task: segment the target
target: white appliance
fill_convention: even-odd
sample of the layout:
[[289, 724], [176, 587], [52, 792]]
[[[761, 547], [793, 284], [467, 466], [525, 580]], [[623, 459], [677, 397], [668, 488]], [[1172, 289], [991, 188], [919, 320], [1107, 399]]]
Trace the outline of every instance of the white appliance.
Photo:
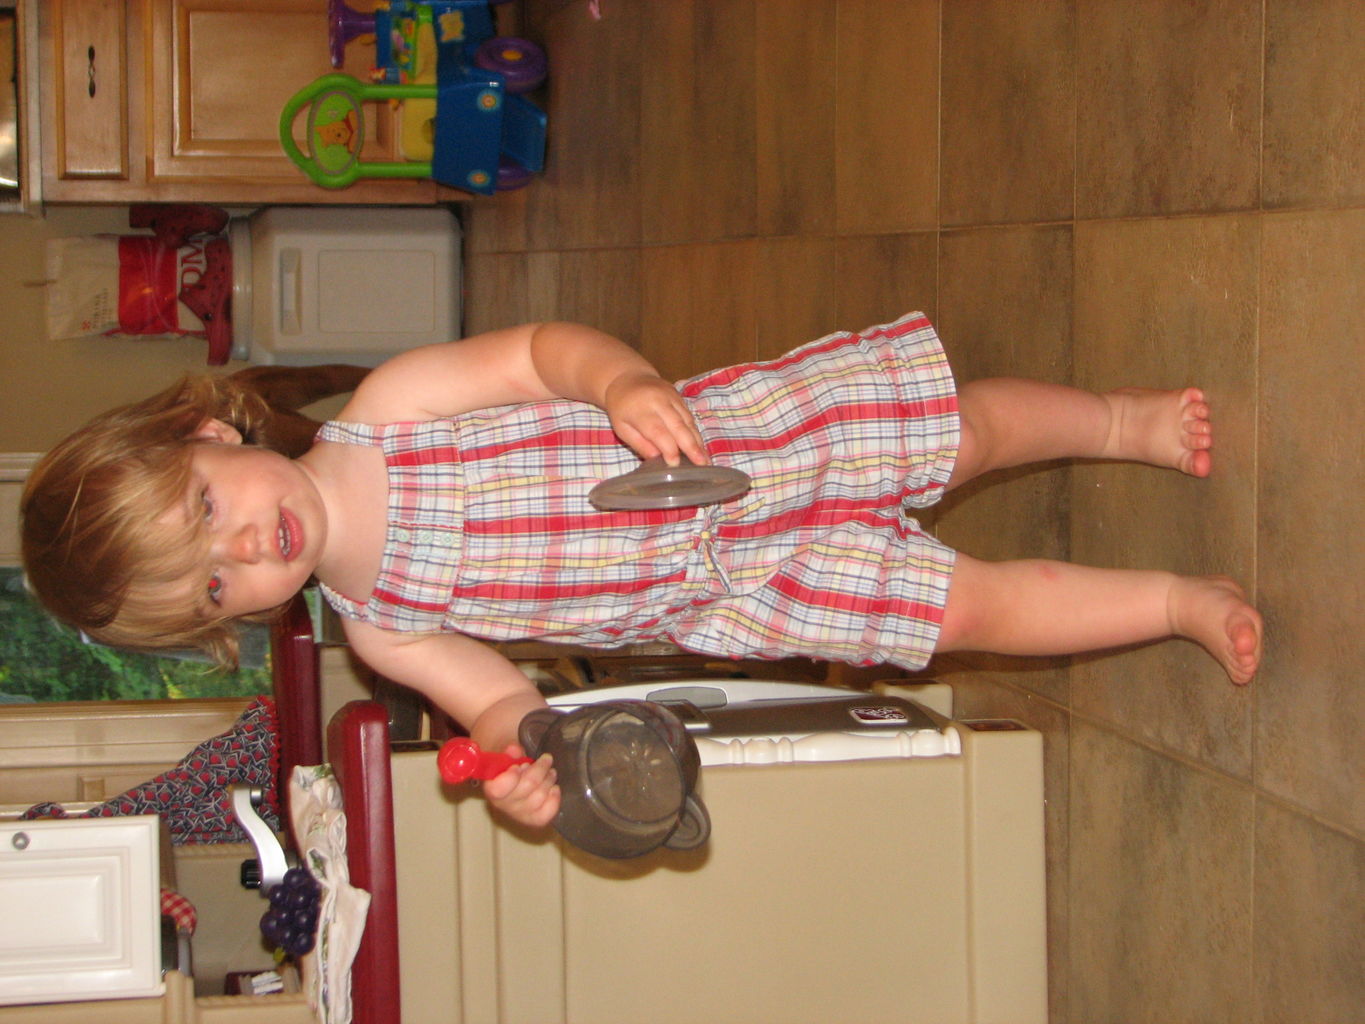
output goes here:
[[372, 366], [405, 349], [459, 338], [461, 318], [461, 264], [459, 224], [447, 208], [270, 207], [228, 225], [233, 269], [233, 355], [256, 363], [294, 365], [337, 363]]
[[[493, 823], [484, 800], [441, 790], [432, 752], [396, 752], [392, 759], [400, 902], [400, 937], [405, 1021], [568, 1024], [833, 1021], [1043, 1024], [1047, 1016], [1041, 736], [1016, 721], [952, 722], [949, 687], [881, 687], [863, 721], [812, 732], [791, 725], [790, 703], [845, 698], [852, 692], [799, 684], [707, 679], [589, 690], [551, 699], [561, 705], [620, 696], [690, 702], [684, 714], [704, 759], [699, 790], [713, 821], [710, 841], [697, 851], [662, 850], [630, 861], [600, 861], [556, 840], [523, 839]], [[909, 715], [894, 699], [908, 698], [920, 707]]]

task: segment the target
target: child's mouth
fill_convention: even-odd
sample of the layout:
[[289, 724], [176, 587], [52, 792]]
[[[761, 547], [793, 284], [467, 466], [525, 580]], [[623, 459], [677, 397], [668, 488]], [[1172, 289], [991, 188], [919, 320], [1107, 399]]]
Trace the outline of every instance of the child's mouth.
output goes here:
[[277, 535], [278, 546], [282, 557], [286, 562], [291, 561], [297, 554], [298, 525], [288, 513], [282, 510], [280, 514]]

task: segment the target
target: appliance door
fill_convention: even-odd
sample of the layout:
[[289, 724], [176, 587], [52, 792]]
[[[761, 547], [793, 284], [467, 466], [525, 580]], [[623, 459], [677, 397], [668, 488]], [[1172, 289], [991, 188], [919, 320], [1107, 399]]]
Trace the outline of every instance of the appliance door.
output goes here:
[[[1041, 736], [1014, 723], [944, 725], [961, 740], [956, 754], [759, 764], [713, 764], [703, 768], [700, 789], [712, 819], [712, 838], [703, 848], [685, 852], [661, 850], [634, 860], [606, 862], [544, 837], [520, 836], [494, 824], [481, 800], [464, 793], [454, 798], [448, 828], [432, 823], [433, 755], [394, 755], [394, 788], [398, 835], [422, 834], [422, 843], [399, 843], [404, 1007], [440, 1007], [429, 1020], [518, 1022], [822, 1022], [832, 1021], [1043, 1022], [1046, 1018]], [[455, 941], [433, 944], [430, 936], [450, 932], [457, 919]]]

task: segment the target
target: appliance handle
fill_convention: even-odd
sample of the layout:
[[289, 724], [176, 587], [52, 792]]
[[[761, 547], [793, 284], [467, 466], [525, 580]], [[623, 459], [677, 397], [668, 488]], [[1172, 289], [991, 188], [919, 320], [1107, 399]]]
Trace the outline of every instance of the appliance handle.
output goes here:
[[287, 335], [299, 335], [301, 330], [302, 283], [300, 250], [296, 248], [285, 248], [279, 254], [279, 323], [281, 333]]

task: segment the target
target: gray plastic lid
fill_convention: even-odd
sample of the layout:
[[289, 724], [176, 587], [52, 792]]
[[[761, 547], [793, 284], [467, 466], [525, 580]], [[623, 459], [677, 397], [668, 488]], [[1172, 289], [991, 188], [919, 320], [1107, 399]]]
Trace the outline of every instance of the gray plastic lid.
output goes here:
[[712, 465], [699, 466], [685, 460], [679, 466], [668, 466], [660, 456], [646, 461], [637, 469], [601, 482], [590, 491], [589, 500], [595, 507], [605, 510], [631, 510], [664, 509], [705, 505], [725, 501], [743, 494], [752, 485], [749, 476], [737, 469]]

